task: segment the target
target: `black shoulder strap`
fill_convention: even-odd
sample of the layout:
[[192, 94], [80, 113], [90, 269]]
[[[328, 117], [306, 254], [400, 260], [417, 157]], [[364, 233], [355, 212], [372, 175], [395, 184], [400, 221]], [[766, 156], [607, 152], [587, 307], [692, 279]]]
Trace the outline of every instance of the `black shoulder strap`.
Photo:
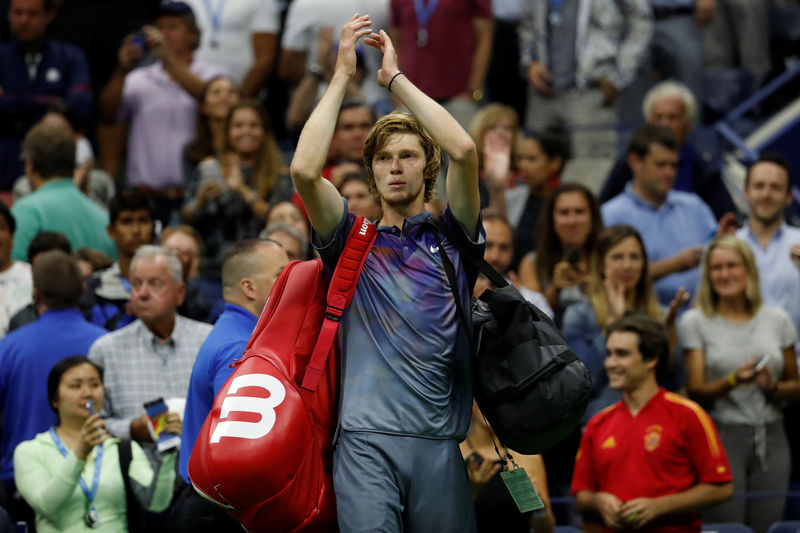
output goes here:
[[463, 236], [454, 234], [440, 218], [432, 218], [431, 222], [438, 232], [444, 235], [453, 246], [458, 250], [461, 257], [466, 260], [485, 275], [498, 288], [507, 286], [509, 282], [481, 257], [476, 255], [466, 244], [463, 240]]
[[140, 531], [139, 524], [139, 509], [130, 484], [129, 469], [132, 459], [132, 454], [131, 441], [128, 439], [119, 439], [118, 446], [119, 463], [125, 491], [127, 515], [128, 532], [133, 533]]

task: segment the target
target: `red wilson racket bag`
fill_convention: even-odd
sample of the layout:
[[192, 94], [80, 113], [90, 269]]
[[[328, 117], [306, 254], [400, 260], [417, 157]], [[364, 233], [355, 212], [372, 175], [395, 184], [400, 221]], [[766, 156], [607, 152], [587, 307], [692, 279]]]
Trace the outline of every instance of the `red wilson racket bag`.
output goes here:
[[242, 357], [218, 395], [196, 441], [188, 466], [192, 484], [199, 494], [225, 509], [250, 532], [326, 532], [338, 530], [331, 472], [332, 454], [331, 440], [337, 421], [339, 347], [338, 336], [339, 321], [354, 292], [364, 262], [376, 235], [375, 226], [358, 216], [330, 283], [320, 260], [290, 263], [278, 278]]

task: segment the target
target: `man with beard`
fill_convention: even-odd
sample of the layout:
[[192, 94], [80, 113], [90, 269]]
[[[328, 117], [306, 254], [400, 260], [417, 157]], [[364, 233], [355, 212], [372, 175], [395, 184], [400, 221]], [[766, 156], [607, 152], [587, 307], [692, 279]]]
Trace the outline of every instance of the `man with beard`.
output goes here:
[[[377, 238], [367, 258], [353, 300], [342, 322], [341, 336], [343, 361], [340, 419], [335, 446], [333, 472], [339, 524], [341, 531], [475, 531], [470, 484], [458, 444], [465, 436], [471, 415], [471, 352], [458, 318], [454, 296], [441, 265], [437, 236], [428, 223], [432, 216], [425, 211], [439, 170], [440, 146], [450, 157], [447, 182], [449, 204], [441, 218], [451, 231], [469, 242], [475, 253], [483, 255], [484, 235], [479, 213], [477, 154], [472, 139], [446, 110], [423, 93], [399, 70], [396, 52], [386, 32], [370, 33], [370, 16], [354, 16], [343, 28], [335, 72], [327, 90], [304, 127], [291, 167], [292, 178], [314, 228], [313, 241], [327, 267], [334, 268], [355, 220], [334, 185], [321, 176], [348, 81], [356, 72], [355, 44], [361, 38], [384, 54], [377, 82], [400, 100], [413, 114], [394, 112], [376, 122], [365, 143], [364, 156], [371, 189], [377, 193], [382, 207]], [[469, 271], [450, 242], [443, 240], [442, 245], [455, 266], [461, 302], [468, 302], [476, 272]]]

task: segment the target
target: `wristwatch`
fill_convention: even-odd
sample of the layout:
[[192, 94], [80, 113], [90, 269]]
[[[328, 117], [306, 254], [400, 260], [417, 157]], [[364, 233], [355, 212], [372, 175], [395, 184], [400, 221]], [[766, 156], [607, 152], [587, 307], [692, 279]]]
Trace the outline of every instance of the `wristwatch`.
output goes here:
[[321, 65], [315, 62], [315, 63], [310, 64], [308, 68], [308, 72], [319, 82], [324, 81], [324, 74], [323, 69]]

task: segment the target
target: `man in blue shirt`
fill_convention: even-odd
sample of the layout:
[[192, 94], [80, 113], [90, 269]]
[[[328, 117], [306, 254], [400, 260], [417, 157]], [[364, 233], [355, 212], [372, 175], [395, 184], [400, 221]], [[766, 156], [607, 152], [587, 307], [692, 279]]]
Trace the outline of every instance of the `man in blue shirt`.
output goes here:
[[55, 0], [11, 0], [9, 8], [9, 22], [13, 36], [7, 44], [0, 45], [0, 142], [0, 190], [10, 189], [24, 169], [19, 158], [20, 148], [24, 135], [45, 113], [49, 106], [55, 105], [67, 108], [83, 121], [91, 119], [92, 97], [89, 68], [84, 54], [75, 46], [46, 38], [47, 29], [56, 11]]
[[[276, 241], [249, 239], [236, 244], [226, 254], [221, 271], [225, 308], [200, 349], [192, 371], [183, 421], [179, 467], [181, 476], [189, 484], [188, 463], [195, 441], [219, 391], [233, 371], [229, 366], [232, 361], [241, 357], [252, 332], [266, 303], [271, 289], [288, 260], [286, 252]], [[242, 528], [219, 508], [209, 503], [189, 487], [181, 495], [177, 505], [180, 509], [180, 530], [195, 533], [202, 531], [221, 531], [230, 525], [236, 532]]]
[[0, 478], [11, 495], [14, 491], [13, 452], [16, 445], [25, 440], [29, 440], [55, 423], [56, 415], [47, 398], [47, 378], [52, 367], [63, 358], [74, 355], [87, 355], [92, 343], [107, 331], [86, 321], [77, 307], [83, 290], [83, 279], [77, 263], [61, 250], [51, 250], [40, 255], [33, 269], [34, 299], [47, 308], [39, 319], [12, 332], [0, 342], [0, 407], [3, 413], [3, 429], [0, 450], [2, 454], [2, 468]]
[[[399, 70], [396, 53], [386, 32], [372, 33], [364, 42], [384, 53], [377, 80], [413, 113], [393, 112], [377, 122], [366, 140], [364, 156], [372, 192], [379, 197], [383, 211], [375, 243], [368, 255], [352, 301], [343, 318], [341, 329], [343, 368], [339, 430], [334, 451], [333, 474], [339, 526], [342, 531], [476, 531], [468, 474], [458, 446], [468, 429], [472, 400], [470, 350], [459, 322], [453, 291], [458, 290], [462, 301], [468, 303], [476, 272], [468, 272], [450, 241], [441, 242], [455, 267], [459, 286], [451, 289], [443, 269], [436, 236], [426, 222], [431, 218], [424, 205], [431, 200], [438, 171], [440, 147], [451, 157], [446, 179], [448, 203], [441, 220], [472, 245], [474, 253], [482, 255], [485, 239], [479, 213], [477, 154], [473, 140], [444, 108], [423, 93]], [[314, 243], [328, 269], [336, 264], [354, 220], [335, 187], [321, 176], [333, 133], [336, 115], [356, 67], [355, 45], [359, 38], [370, 34], [370, 16], [355, 16], [343, 27], [335, 71], [326, 91], [302, 131], [291, 167], [292, 178], [314, 228]]]
[[698, 282], [698, 267], [704, 243], [715, 236], [717, 225], [711, 209], [695, 194], [673, 190], [678, 164], [678, 143], [671, 131], [663, 127], [647, 124], [634, 133], [628, 148], [628, 162], [633, 172], [633, 181], [627, 185], [624, 192], [601, 206], [605, 227], [621, 224], [630, 224], [641, 234], [648, 255], [651, 276], [654, 280], [658, 298], [662, 305], [669, 305], [681, 286], [693, 294]]

